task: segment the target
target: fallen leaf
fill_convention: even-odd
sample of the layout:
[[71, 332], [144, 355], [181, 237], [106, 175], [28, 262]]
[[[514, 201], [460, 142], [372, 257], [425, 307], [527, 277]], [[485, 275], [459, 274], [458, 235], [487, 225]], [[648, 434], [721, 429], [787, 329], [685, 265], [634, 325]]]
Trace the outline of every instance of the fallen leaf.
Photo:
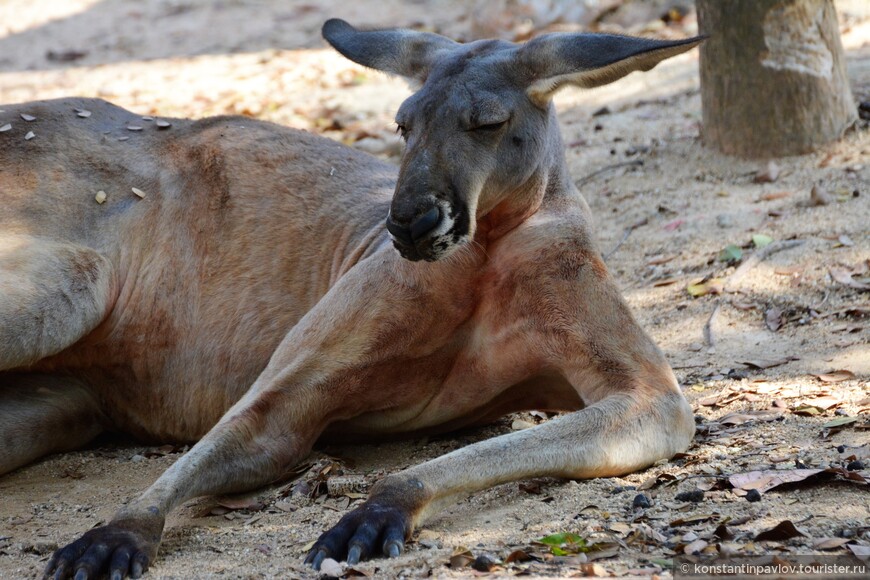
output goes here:
[[762, 370], [786, 364], [792, 361], [799, 360], [797, 357], [790, 356], [780, 359], [758, 359], [747, 361], [738, 361], [752, 368]]
[[670, 522], [669, 525], [671, 527], [677, 527], [685, 525], [695, 524], [717, 518], [716, 514], [696, 514], [685, 518], [681, 518]]
[[844, 538], [829, 537], [825, 538], [818, 538], [813, 541], [813, 548], [821, 550], [826, 550], [837, 549], [851, 541], [851, 538]]
[[841, 284], [859, 290], [870, 290], [870, 284], [864, 283], [853, 279], [851, 272], [843, 268], [833, 267], [829, 271], [832, 279]]
[[702, 539], [697, 539], [684, 546], [683, 551], [686, 555], [696, 554], [700, 552], [708, 546], [708, 542], [707, 542]]
[[747, 411], [730, 413], [720, 418], [717, 422], [724, 425], [739, 425], [751, 421], [772, 421], [781, 417], [780, 413], [769, 411], [758, 410], [754, 411]]
[[724, 280], [719, 278], [713, 278], [705, 281], [689, 284], [686, 289], [689, 294], [693, 297], [699, 297], [710, 294], [721, 294], [724, 290]]
[[823, 382], [828, 383], [835, 383], [853, 379], [857, 376], [849, 370], [841, 369], [821, 374], [813, 375]]
[[529, 561], [533, 559], [526, 551], [519, 549], [513, 551], [506, 557], [504, 561], [505, 563], [520, 562], [524, 562]]
[[759, 533], [755, 538], [756, 541], [776, 541], [781, 542], [796, 537], [801, 537], [806, 535], [796, 529], [793, 523], [789, 520], [784, 520], [772, 529]]
[[768, 245], [774, 241], [772, 237], [762, 234], [752, 234], [752, 241], [755, 248], [762, 248]]
[[743, 254], [742, 250], [738, 245], [730, 244], [723, 248], [720, 252], [718, 256], [718, 261], [729, 262], [736, 262], [741, 260]]
[[783, 310], [777, 307], [770, 307], [765, 313], [765, 323], [769, 330], [776, 332], [782, 327], [784, 322], [783, 317]]
[[849, 236], [844, 234], [838, 237], [838, 243], [834, 245], [834, 248], [843, 247], [850, 247], [854, 246], [854, 243]]
[[604, 559], [614, 557], [619, 553], [621, 547], [619, 543], [613, 542], [597, 542], [587, 547], [585, 553], [589, 561]]
[[586, 540], [580, 536], [576, 534], [568, 532], [561, 532], [540, 538], [534, 542], [541, 544], [549, 547], [552, 554], [559, 556], [574, 554], [585, 551], [587, 544]]
[[754, 489], [760, 493], [764, 493], [769, 490], [780, 485], [788, 483], [795, 483], [803, 481], [824, 471], [820, 469], [795, 469], [793, 470], [776, 470], [756, 471], [731, 475], [728, 479], [733, 487], [747, 491]]
[[449, 560], [450, 567], [453, 569], [460, 569], [469, 566], [475, 559], [470, 550], [462, 546], [455, 548]]
[[781, 191], [775, 192], [765, 193], [759, 196], [758, 201], [770, 201], [784, 198], [789, 196], [793, 193], [789, 191]]

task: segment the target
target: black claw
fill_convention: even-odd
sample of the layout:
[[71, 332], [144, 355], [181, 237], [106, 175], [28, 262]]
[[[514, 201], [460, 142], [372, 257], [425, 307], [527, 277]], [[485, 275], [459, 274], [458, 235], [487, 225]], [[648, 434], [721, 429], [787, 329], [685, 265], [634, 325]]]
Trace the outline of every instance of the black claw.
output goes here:
[[320, 570], [322, 562], [326, 559], [327, 555], [325, 550], [321, 549], [316, 553], [312, 563], [312, 567], [316, 570]]
[[347, 560], [347, 565], [353, 565], [358, 564], [360, 560], [362, 555], [362, 548], [358, 545], [352, 545], [348, 553]]
[[398, 557], [402, 552], [402, 544], [395, 542], [391, 542], [385, 546], [384, 552], [388, 557], [393, 558]]

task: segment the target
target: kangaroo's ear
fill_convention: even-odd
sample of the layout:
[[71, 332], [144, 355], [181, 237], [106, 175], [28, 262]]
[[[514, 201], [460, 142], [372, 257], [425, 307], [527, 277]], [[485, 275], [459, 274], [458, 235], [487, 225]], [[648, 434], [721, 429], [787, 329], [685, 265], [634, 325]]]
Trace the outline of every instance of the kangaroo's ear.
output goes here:
[[668, 41], [609, 34], [569, 33], [556, 33], [541, 36], [529, 41], [519, 49], [518, 56], [523, 67], [532, 74], [527, 91], [531, 98], [540, 104], [545, 104], [558, 89], [567, 85], [589, 88], [611, 83], [636, 70], [647, 71], [663, 60], [692, 49], [707, 37], [702, 36], [674, 41]]
[[349, 59], [365, 66], [420, 82], [424, 81], [437, 54], [460, 46], [456, 42], [438, 34], [418, 32], [413, 30], [397, 29], [360, 31], [342, 19], [330, 19], [323, 25], [322, 35], [336, 50]]

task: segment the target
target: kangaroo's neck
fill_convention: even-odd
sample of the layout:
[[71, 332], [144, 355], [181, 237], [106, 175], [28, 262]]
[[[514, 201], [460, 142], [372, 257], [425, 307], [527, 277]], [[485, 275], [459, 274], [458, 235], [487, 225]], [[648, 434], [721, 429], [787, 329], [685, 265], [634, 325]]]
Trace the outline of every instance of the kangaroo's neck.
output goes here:
[[499, 238], [515, 228], [537, 212], [546, 198], [563, 195], [573, 187], [565, 158], [564, 148], [554, 107], [550, 105], [548, 128], [544, 145], [545, 150], [540, 163], [528, 179], [514, 190], [503, 193], [499, 202], [492, 207], [478, 213], [478, 226], [486, 232], [487, 238], [491, 241]]

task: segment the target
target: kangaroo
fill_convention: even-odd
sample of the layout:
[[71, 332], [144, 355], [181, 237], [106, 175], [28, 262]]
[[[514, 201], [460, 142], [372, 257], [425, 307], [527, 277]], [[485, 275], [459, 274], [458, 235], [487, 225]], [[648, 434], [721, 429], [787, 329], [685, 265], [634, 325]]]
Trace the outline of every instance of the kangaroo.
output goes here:
[[452, 498], [505, 482], [539, 476], [586, 478], [626, 474], [686, 449], [694, 434], [693, 416], [661, 351], [635, 322], [592, 239], [593, 217], [568, 173], [552, 95], [565, 86], [601, 86], [696, 46], [702, 38], [669, 41], [596, 34], [548, 34], [521, 45], [497, 40], [461, 44], [435, 34], [403, 30], [360, 31], [340, 19], [327, 21], [322, 34], [334, 48], [357, 63], [411, 79], [420, 89], [402, 104], [395, 119], [406, 143], [399, 168], [327, 139], [243, 117], [151, 122], [101, 100], [67, 99], [6, 106], [0, 114], [0, 179], [0, 474], [49, 454], [79, 448], [107, 428], [155, 442], [198, 442], [110, 521], [56, 551], [44, 571], [47, 578], [139, 577], [155, 560], [168, 512], [191, 497], [247, 491], [282, 479], [325, 434], [353, 438], [449, 431], [529, 408], [572, 411], [540, 425], [471, 445], [382, 479], [364, 502], [318, 539], [305, 560], [316, 569], [327, 557], [352, 563], [382, 555], [394, 558], [427, 515]]

